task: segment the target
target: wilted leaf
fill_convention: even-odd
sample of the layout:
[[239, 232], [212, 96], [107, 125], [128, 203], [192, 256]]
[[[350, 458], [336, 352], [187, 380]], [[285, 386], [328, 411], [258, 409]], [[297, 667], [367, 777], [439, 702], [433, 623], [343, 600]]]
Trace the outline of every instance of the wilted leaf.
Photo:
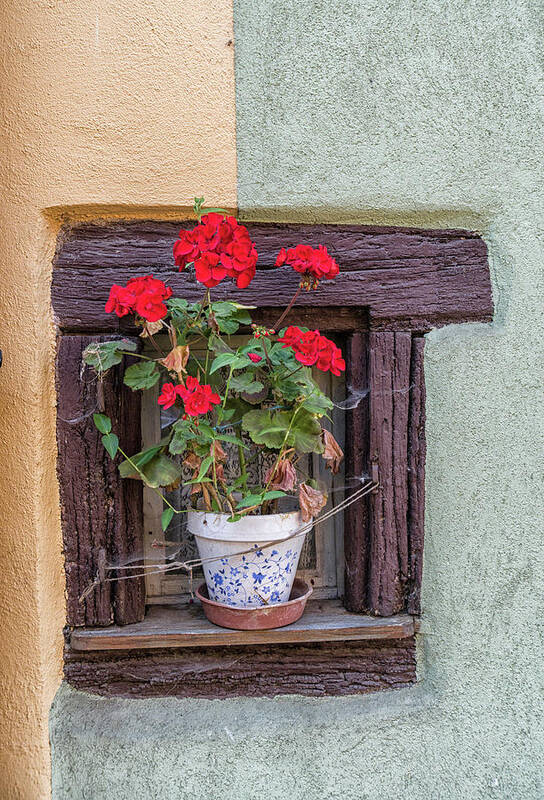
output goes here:
[[309, 486], [305, 483], [301, 483], [299, 489], [299, 502], [303, 521], [308, 522], [319, 514], [320, 510], [326, 505], [327, 500], [327, 496], [321, 492]]
[[151, 322], [146, 320], [144, 324], [144, 329], [140, 335], [141, 338], [148, 338], [156, 334], [161, 330], [163, 326], [163, 321], [161, 320]]
[[168, 370], [174, 372], [182, 379], [182, 374], [186, 372], [185, 368], [189, 358], [190, 352], [188, 345], [176, 345], [165, 358], [159, 360]]
[[326, 462], [326, 466], [330, 468], [333, 474], [337, 474], [341, 463], [344, 457], [344, 453], [330, 431], [323, 429], [322, 433], [324, 446], [323, 457]]
[[265, 474], [264, 481], [266, 485], [270, 485], [273, 489], [289, 491], [293, 489], [297, 481], [296, 471], [291, 462], [287, 459], [281, 459], [278, 463], [269, 469]]

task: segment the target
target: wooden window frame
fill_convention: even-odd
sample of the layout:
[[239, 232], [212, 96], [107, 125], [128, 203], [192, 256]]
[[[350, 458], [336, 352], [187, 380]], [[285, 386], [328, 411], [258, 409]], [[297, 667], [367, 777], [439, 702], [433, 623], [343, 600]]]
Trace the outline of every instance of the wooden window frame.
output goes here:
[[[138, 481], [120, 481], [116, 467], [104, 452], [91, 419], [94, 409], [108, 412], [127, 450], [137, 450], [140, 440], [140, 397], [122, 385], [122, 366], [110, 372], [101, 385], [81, 372], [81, 353], [90, 341], [123, 335], [138, 340], [126, 320], [104, 313], [104, 300], [111, 284], [148, 271], [167, 279], [176, 293], [195, 301], [202, 291], [191, 275], [174, 269], [170, 250], [180, 228], [193, 223], [139, 222], [85, 223], [62, 231], [54, 261], [52, 300], [59, 331], [57, 361], [59, 475], [67, 583], [67, 623], [66, 676], [74, 685], [107, 694], [171, 693], [198, 696], [233, 694], [273, 694], [295, 691], [311, 694], [360, 692], [415, 681], [415, 615], [419, 615], [424, 526], [425, 390], [423, 366], [424, 334], [432, 328], [455, 322], [491, 321], [493, 306], [486, 245], [476, 232], [458, 230], [444, 231], [333, 225], [248, 224], [259, 253], [259, 272], [244, 294], [245, 302], [258, 306], [259, 319], [269, 322], [292, 295], [298, 278], [288, 270], [271, 271], [279, 248], [301, 242], [325, 244], [343, 269], [334, 281], [322, 283], [317, 293], [304, 293], [292, 316], [303, 323], [347, 335], [348, 380], [355, 386], [369, 386], [369, 393], [346, 417], [346, 473], [371, 475], [379, 481], [378, 491], [347, 509], [344, 516], [345, 587], [344, 602], [346, 611], [386, 618], [367, 625], [353, 622], [350, 634], [338, 622], [335, 635], [305, 632], [292, 639], [221, 639], [206, 647], [207, 639], [183, 651], [183, 631], [171, 629], [151, 640], [140, 639], [145, 612], [144, 580], [120, 580], [98, 585], [80, 603], [80, 596], [92, 580], [104, 578], [106, 564], [143, 549], [142, 487]], [[240, 647], [245, 668], [240, 675], [228, 667]], [[226, 299], [232, 287], [219, 285], [213, 296]], [[103, 648], [96, 643], [106, 640], [110, 625], [110, 644]]]

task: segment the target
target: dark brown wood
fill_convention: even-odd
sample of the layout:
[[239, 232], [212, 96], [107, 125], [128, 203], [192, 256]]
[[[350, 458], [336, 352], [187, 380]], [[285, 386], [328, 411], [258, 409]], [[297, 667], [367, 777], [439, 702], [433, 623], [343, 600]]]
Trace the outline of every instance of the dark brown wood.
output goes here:
[[[315, 246], [326, 244], [330, 252], [345, 269], [380, 269], [391, 266], [410, 269], [422, 263], [441, 264], [445, 261], [452, 263], [471, 263], [480, 248], [486, 248], [477, 232], [463, 230], [439, 230], [376, 226], [279, 223], [246, 223], [259, 253], [259, 268], [273, 268], [280, 248], [303, 243]], [[172, 264], [172, 248], [181, 227], [187, 229], [195, 226], [195, 221], [170, 222], [147, 220], [79, 224], [63, 228], [54, 260], [54, 267], [117, 267], [131, 265], [141, 270], [168, 269]]]
[[92, 419], [93, 412], [102, 410], [110, 416], [123, 446], [131, 451], [139, 447], [140, 413], [140, 398], [122, 384], [122, 369], [111, 370], [101, 386], [91, 371], [82, 369], [82, 353], [86, 346], [101, 337], [77, 336], [64, 336], [59, 339], [57, 358], [57, 385], [58, 407], [57, 417], [58, 471], [61, 496], [61, 510], [67, 583], [67, 620], [69, 625], [109, 625], [115, 619], [118, 623], [133, 622], [143, 618], [145, 611], [144, 587], [141, 580], [101, 584], [80, 604], [79, 597], [96, 575], [103, 574], [107, 563], [115, 562], [142, 548], [142, 492], [136, 481], [121, 481], [115, 464], [105, 452]]
[[114, 653], [80, 653], [67, 648], [65, 652], [65, 678], [75, 688], [107, 696], [141, 697], [164, 696], [211, 698], [225, 698], [235, 696], [269, 697], [288, 694], [315, 696], [356, 694], [409, 686], [416, 681], [415, 638], [368, 642], [317, 643], [312, 645], [263, 645], [250, 647], [204, 648], [173, 650], [118, 651]]
[[[297, 307], [328, 306], [370, 309], [370, 327], [423, 330], [453, 322], [491, 320], [493, 308], [486, 245], [478, 236], [470, 232], [375, 229], [362, 226], [310, 226], [253, 224], [249, 227], [260, 255], [259, 272], [251, 284], [241, 295], [246, 303], [258, 306], [285, 306], [296, 289], [298, 277], [290, 268], [271, 269], [279, 248], [301, 241], [325, 244], [339, 261], [341, 273], [334, 281], [322, 281], [318, 291], [302, 293]], [[56, 255], [52, 289], [53, 308], [59, 325], [65, 331], [123, 331], [130, 322], [105, 313], [104, 307], [110, 286], [150, 270], [168, 282], [174, 292], [191, 300], [201, 299], [202, 291], [191, 272], [178, 272], [174, 266], [171, 249], [179, 226], [173, 223], [143, 222], [79, 226], [65, 231]], [[215, 288], [213, 294], [216, 299], [232, 297], [232, 285], [228, 282]]]
[[[348, 337], [346, 345], [346, 361], [349, 386], [360, 392], [365, 392], [357, 406], [346, 413], [345, 466], [346, 475], [351, 477], [353, 485], [346, 490], [346, 498], [362, 485], [355, 480], [363, 476], [369, 477], [369, 438], [368, 434], [370, 393], [368, 367], [368, 333], [357, 332]], [[344, 563], [345, 585], [344, 599], [346, 607], [349, 611], [362, 613], [367, 609], [366, 593], [369, 564], [369, 540], [370, 500], [368, 496], [347, 507], [344, 513]]]
[[409, 613], [417, 614], [421, 612], [420, 598], [423, 560], [425, 494], [425, 459], [426, 455], [425, 420], [424, 338], [415, 336], [412, 341], [410, 385], [410, 401], [408, 431], [408, 527], [409, 573], [406, 608]]
[[408, 495], [407, 464], [408, 414], [410, 394], [411, 333], [407, 332], [370, 332], [369, 337], [370, 408], [369, 446], [370, 464], [378, 467], [379, 490], [370, 498], [371, 510], [369, 532], [369, 562], [367, 600], [370, 613], [388, 617], [404, 608], [404, 589], [408, 574], [408, 540], [407, 501]]
[[78, 628], [72, 633], [70, 641], [72, 649], [84, 651], [131, 649], [153, 649], [171, 647], [224, 646], [284, 643], [408, 638], [414, 635], [413, 618], [405, 614], [382, 619], [346, 612], [339, 600], [310, 601], [302, 618], [296, 622], [285, 627], [271, 630], [239, 631], [218, 627], [207, 620], [200, 605], [196, 603], [178, 606], [152, 606], [143, 621], [133, 625], [102, 628]]

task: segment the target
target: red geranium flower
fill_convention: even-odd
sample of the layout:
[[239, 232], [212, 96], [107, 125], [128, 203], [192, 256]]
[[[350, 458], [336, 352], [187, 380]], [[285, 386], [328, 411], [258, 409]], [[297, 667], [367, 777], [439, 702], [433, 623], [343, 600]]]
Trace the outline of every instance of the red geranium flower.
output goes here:
[[226, 277], [227, 271], [223, 265], [219, 263], [219, 256], [213, 252], [209, 252], [203, 254], [194, 261], [197, 280], [209, 288], [216, 286]]
[[330, 340], [321, 335], [321, 340], [319, 348], [318, 357], [315, 366], [322, 371], [330, 371], [333, 375], [338, 376], [345, 370], [346, 366], [345, 361], [342, 357], [341, 349]]
[[251, 352], [247, 354], [250, 360], [254, 363], [259, 363], [264, 358], [256, 353]]
[[246, 288], [254, 277], [256, 268], [257, 252], [246, 227], [239, 224], [234, 217], [212, 212], [202, 217], [200, 223], [191, 231], [181, 230], [173, 249], [175, 262], [181, 271], [186, 265], [194, 262], [197, 280], [210, 288], [228, 276], [236, 281], [238, 288]]
[[178, 390], [181, 387], [176, 386], [172, 383], [165, 383], [162, 388], [162, 391], [158, 398], [158, 404], [163, 406], [166, 410], [175, 404], [177, 397], [179, 393]]
[[311, 287], [316, 288], [320, 279], [333, 279], [339, 272], [339, 268], [336, 262], [329, 254], [325, 246], [321, 245], [316, 248], [301, 244], [287, 250], [281, 248], [276, 261], [276, 266], [290, 265], [296, 271], [302, 274], [301, 284], [308, 289]]
[[210, 385], [201, 385], [195, 377], [188, 376], [186, 380], [186, 387], [180, 386], [176, 386], [176, 393], [180, 395], [184, 402], [185, 412], [191, 416], [196, 416], [208, 413], [214, 404], [220, 404], [220, 399], [219, 395], [213, 392]]
[[155, 322], [165, 317], [168, 311], [163, 302], [172, 295], [172, 289], [159, 280], [151, 275], [130, 279], [125, 287], [113, 284], [105, 308], [107, 314], [113, 311], [120, 317], [124, 316], [129, 313], [135, 313], [149, 322]]
[[277, 340], [283, 343], [284, 348], [289, 346], [295, 353], [295, 359], [305, 366], [314, 366], [323, 371], [331, 371], [334, 375], [339, 376], [341, 372], [345, 370], [345, 363], [340, 349], [330, 340], [320, 334], [318, 330], [305, 332], [296, 326], [289, 326], [281, 337]]
[[133, 312], [133, 309], [135, 301], [135, 294], [128, 288], [115, 284], [111, 287], [108, 300], [105, 307], [105, 311], [108, 313], [115, 312], [119, 318]]

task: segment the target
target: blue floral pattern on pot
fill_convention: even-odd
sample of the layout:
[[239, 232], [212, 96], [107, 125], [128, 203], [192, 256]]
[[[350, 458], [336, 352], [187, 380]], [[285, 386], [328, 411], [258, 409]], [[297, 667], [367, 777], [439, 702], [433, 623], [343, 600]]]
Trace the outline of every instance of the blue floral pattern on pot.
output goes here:
[[289, 599], [292, 583], [297, 568], [305, 533], [288, 542], [288, 547], [277, 547], [271, 546], [263, 548], [257, 544], [253, 544], [253, 552], [244, 555], [225, 557], [214, 563], [203, 565], [210, 599], [240, 607], [253, 607], [269, 604], [285, 602]]
[[300, 512], [292, 512], [263, 516], [246, 517], [231, 523], [226, 514], [192, 511], [188, 515], [188, 529], [194, 535], [203, 567], [209, 599], [235, 607], [249, 608], [288, 601], [306, 534], [312, 528], [313, 522], [303, 523]]

